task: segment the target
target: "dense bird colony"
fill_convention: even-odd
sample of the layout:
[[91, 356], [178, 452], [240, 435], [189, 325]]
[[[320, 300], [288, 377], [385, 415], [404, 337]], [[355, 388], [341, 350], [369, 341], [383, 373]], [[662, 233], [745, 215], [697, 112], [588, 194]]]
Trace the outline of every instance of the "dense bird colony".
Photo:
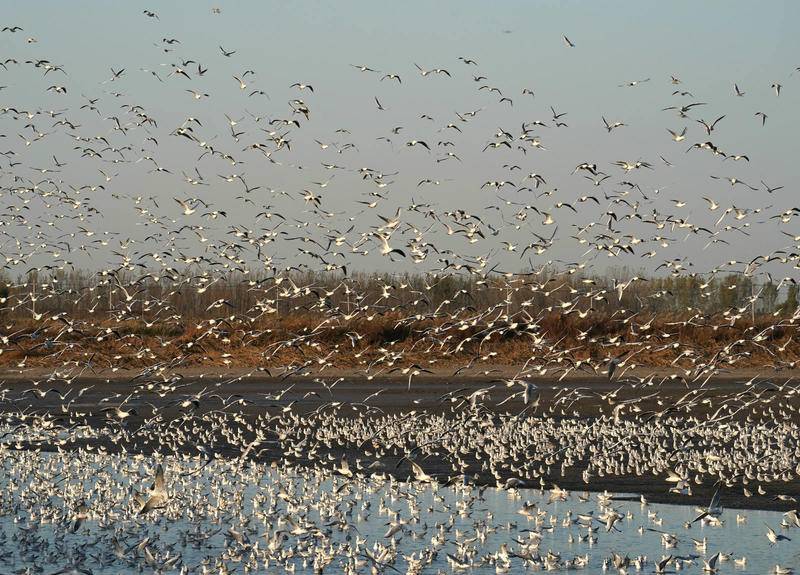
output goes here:
[[[770, 550], [758, 564], [780, 575], [790, 575], [800, 482], [798, 285], [799, 237], [793, 227], [800, 208], [771, 175], [762, 149], [742, 149], [741, 125], [764, 132], [794, 116], [793, 78], [750, 85], [738, 79], [727, 94], [700, 94], [677, 76], [608, 80], [630, 112], [577, 110], [542, 101], [536, 82], [518, 89], [495, 83], [479, 56], [386, 67], [377, 62], [341, 63], [342, 88], [302, 74], [279, 86], [266, 69], [253, 69], [233, 37], [196, 50], [154, 11], [143, 10], [139, 66], [115, 66], [88, 85], [37, 31], [7, 24], [0, 33], [14, 50], [0, 59], [0, 407], [0, 559], [17, 573], [216, 572], [402, 573], [574, 571], [714, 573], [749, 566], [743, 550]], [[721, 537], [748, 522], [733, 506], [774, 510], [747, 528], [760, 544], [722, 549]], [[564, 36], [550, 48], [571, 57], [585, 48], [580, 39]], [[664, 104], [638, 115], [642, 92], [663, 97]], [[701, 504], [687, 516], [647, 501]], [[760, 91], [774, 101], [767, 114], [748, 103]], [[575, 141], [588, 133], [602, 145], [588, 150]], [[682, 172], [694, 188], [671, 185]], [[360, 123], [339, 124], [355, 108]], [[334, 93], [349, 89], [347, 106]], [[216, 7], [205, 17], [226, 18]]]

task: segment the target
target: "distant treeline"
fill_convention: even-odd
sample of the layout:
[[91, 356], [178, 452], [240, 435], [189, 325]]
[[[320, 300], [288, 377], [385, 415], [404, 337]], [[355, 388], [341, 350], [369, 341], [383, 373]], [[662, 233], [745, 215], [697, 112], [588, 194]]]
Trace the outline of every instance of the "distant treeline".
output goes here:
[[254, 320], [265, 316], [315, 313], [342, 315], [390, 312], [436, 315], [503, 309], [509, 316], [519, 314], [532, 317], [545, 313], [584, 314], [591, 312], [610, 314], [621, 310], [641, 314], [682, 316], [723, 314], [740, 317], [793, 314], [798, 308], [798, 286], [792, 281], [760, 281], [738, 274], [712, 276], [686, 275], [645, 278], [618, 268], [603, 276], [583, 275], [546, 268], [511, 276], [468, 273], [434, 274], [402, 274], [358, 273], [348, 276], [317, 272], [289, 273], [280, 276], [233, 273], [223, 275], [200, 271], [136, 274], [127, 271], [96, 273], [77, 271], [46, 274], [33, 272], [15, 280], [0, 276], [0, 317], [6, 319], [62, 314], [74, 319], [170, 321], [236, 315]]
[[130, 272], [35, 274], [0, 284], [0, 365], [22, 368], [62, 366], [81, 369], [192, 365], [295, 368], [329, 366], [355, 368], [371, 373], [417, 365], [458, 366], [499, 362], [549, 374], [601, 370], [610, 357], [628, 354], [628, 365], [679, 366], [694, 379], [719, 368], [754, 367], [795, 368], [800, 360], [798, 289], [792, 281], [760, 283], [742, 275], [652, 277], [648, 280], [619, 269], [600, 278], [544, 268], [514, 275], [464, 273], [418, 275], [303, 273], [268, 275], [157, 272], [135, 275]]

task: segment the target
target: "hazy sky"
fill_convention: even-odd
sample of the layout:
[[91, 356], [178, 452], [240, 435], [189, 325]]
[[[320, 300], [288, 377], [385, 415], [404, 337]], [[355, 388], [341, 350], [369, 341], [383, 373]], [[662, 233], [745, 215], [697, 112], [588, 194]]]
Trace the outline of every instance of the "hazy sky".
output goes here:
[[[60, 238], [73, 246], [115, 231], [119, 236], [65, 258], [79, 266], [102, 267], [119, 261], [119, 240], [136, 239], [129, 253], [139, 255], [172, 243], [188, 254], [207, 253], [208, 244], [232, 239], [231, 229], [273, 229], [280, 219], [255, 218], [259, 211], [275, 212], [308, 223], [306, 228], [281, 227], [288, 233], [264, 248], [284, 265], [301, 261], [318, 268], [319, 262], [297, 253], [297, 248], [315, 247], [289, 238], [346, 235], [351, 245], [411, 201], [429, 204], [438, 213], [464, 208], [482, 219], [485, 238], [470, 245], [462, 234], [447, 237], [445, 225], [420, 214], [405, 214], [391, 244], [402, 249], [414, 234], [405, 224], [425, 230], [425, 240], [468, 258], [489, 255], [506, 270], [527, 267], [517, 254], [539, 234], [548, 238], [557, 228], [553, 246], [530, 263], [587, 261], [595, 270], [610, 265], [652, 268], [671, 258], [686, 257], [702, 272], [730, 259], [748, 261], [755, 255], [791, 245], [796, 225], [768, 218], [796, 205], [794, 159], [800, 85], [800, 39], [791, 29], [800, 17], [797, 2], [529, 2], [339, 3], [235, 2], [108, 3], [55, 2], [14, 3], [6, 7], [2, 24], [25, 29], [0, 34], [1, 59], [16, 58], [0, 71], [0, 106], [23, 110], [61, 110], [62, 116], [1, 115], [1, 157], [5, 238], [0, 241], [4, 255], [31, 252], [11, 240], [48, 240], [31, 261], [52, 262], [52, 242], [80, 227], [95, 233]], [[572, 238], [588, 223], [598, 223], [581, 237], [594, 241], [603, 234], [608, 212], [670, 215], [716, 232], [721, 241], [706, 248], [708, 234], [626, 220], [606, 234], [625, 243], [627, 234], [644, 240], [633, 254], [609, 259]], [[347, 253], [350, 269], [433, 269], [439, 266], [435, 253], [416, 267], [407, 259], [378, 256], [376, 238], [367, 237], [368, 257]], [[77, 208], [9, 189], [49, 178], [82, 204]], [[197, 143], [170, 133], [191, 118], [192, 135], [242, 163], [206, 155]], [[694, 143], [709, 140], [728, 154], [746, 154], [750, 161], [725, 160], [707, 151], [685, 152]], [[584, 161], [613, 177], [598, 187], [572, 170]], [[547, 150], [537, 150], [518, 140], [522, 122], [544, 121], [530, 132]], [[513, 134], [512, 148], [482, 151], [500, 128]], [[642, 188], [623, 197], [628, 204], [613, 204], [602, 195], [623, 191], [620, 181], [632, 181]], [[173, 199], [200, 198], [210, 206], [187, 216]], [[543, 217], [528, 208], [525, 221], [513, 218], [520, 209], [508, 199], [552, 214], [556, 224], [542, 225]], [[613, 161], [647, 161], [656, 169], [624, 173]], [[325, 215], [310, 213], [302, 190], [318, 192]], [[532, 171], [548, 180], [537, 190], [515, 191]], [[156, 126], [132, 126], [134, 104], [158, 122]], [[735, 211], [715, 227], [719, 217], [731, 206], [742, 209], [771, 208], [734, 220]], [[53, 220], [52, 214], [81, 214], [89, 204], [101, 211], [82, 220]], [[261, 190], [243, 195], [243, 184], [218, 178], [236, 173]], [[362, 179], [357, 170], [365, 166], [389, 174], [377, 182]], [[703, 101], [684, 118], [661, 108]], [[289, 101], [298, 97], [310, 108], [310, 120], [293, 113]], [[192, 186], [183, 178], [197, 167], [209, 186]], [[84, 152], [106, 148], [105, 142], [74, 139], [104, 136], [113, 148], [97, 157]], [[24, 63], [43, 59], [63, 67], [63, 73]], [[515, 182], [498, 193], [481, 185], [490, 180]], [[725, 116], [709, 136], [696, 119], [711, 120]], [[274, 118], [297, 118], [302, 127], [267, 124]], [[452, 75], [421, 75], [414, 64], [426, 69], [445, 68]], [[709, 176], [741, 178], [760, 192]], [[163, 235], [143, 241], [159, 229], [150, 216], [164, 217]], [[568, 127], [555, 128], [550, 107], [561, 113]], [[277, 149], [269, 133], [289, 140], [291, 149]], [[679, 132], [687, 126], [686, 140], [674, 143], [666, 129]], [[256, 143], [272, 151], [273, 164], [249, 145]], [[608, 133], [600, 119], [627, 124]], [[71, 191], [68, 186], [103, 185], [105, 189]], [[200, 214], [215, 209], [228, 214], [213, 220]], [[424, 140], [432, 150], [404, 145], [411, 140]], [[583, 195], [597, 195], [601, 204], [576, 201]], [[785, 188], [769, 195], [759, 181]], [[747, 234], [721, 228], [748, 223]], [[475, 118], [463, 123], [457, 115], [478, 110]], [[296, 82], [313, 85], [314, 92], [289, 87]], [[192, 77], [169, 75], [178, 64]], [[380, 73], [360, 72], [353, 65], [367, 65]], [[66, 95], [46, 90], [53, 85], [66, 87]], [[504, 252], [504, 242], [520, 246], [516, 252]], [[236, 80], [249, 70], [244, 91]], [[482, 86], [497, 87], [509, 102]], [[77, 126], [52, 125], [63, 117]], [[478, 66], [464, 64], [458, 57], [474, 58]], [[706, 196], [722, 206], [711, 212]], [[441, 161], [449, 150], [461, 159]], [[81, 109], [91, 97], [97, 110]], [[417, 186], [426, 177], [441, 184]], [[126, 69], [113, 83], [111, 70]], [[322, 162], [347, 168], [327, 171]], [[650, 78], [633, 88], [619, 85]], [[155, 11], [159, 19], [145, 17], [144, 9]], [[554, 204], [569, 202], [578, 213]], [[398, 73], [402, 83], [381, 76]], [[114, 130], [116, 115], [126, 131]], [[24, 206], [25, 223], [14, 217]], [[196, 100], [187, 90], [209, 95]], [[764, 127], [755, 112], [769, 116]], [[172, 173], [151, 172], [157, 164]], [[780, 97], [770, 86], [782, 84]], [[654, 235], [668, 238], [664, 248]], [[734, 83], [746, 94], [737, 98]]]

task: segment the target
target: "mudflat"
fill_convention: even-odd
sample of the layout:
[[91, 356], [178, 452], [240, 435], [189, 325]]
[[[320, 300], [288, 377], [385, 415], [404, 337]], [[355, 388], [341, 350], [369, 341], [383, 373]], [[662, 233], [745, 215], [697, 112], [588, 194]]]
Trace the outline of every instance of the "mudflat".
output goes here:
[[[322, 415], [353, 421], [410, 418], [423, 426], [432, 418], [464, 420], [464, 413], [475, 413], [484, 420], [568, 425], [572, 421], [591, 429], [593, 423], [634, 422], [682, 425], [691, 430], [695, 421], [747, 427], [750, 410], [729, 410], [720, 415], [720, 408], [757, 392], [762, 400], [772, 396], [788, 405], [796, 402], [796, 395], [787, 393], [796, 373], [764, 373], [747, 370], [720, 373], [701, 382], [690, 382], [642, 367], [613, 380], [601, 375], [575, 375], [558, 380], [544, 376], [525, 379], [532, 384], [525, 404], [523, 384], [513, 377], [519, 370], [514, 366], [496, 366], [483, 373], [456, 374], [443, 370], [412, 376], [399, 373], [368, 378], [361, 373], [343, 370], [281, 376], [258, 370], [181, 371], [157, 375], [131, 371], [85, 374], [66, 381], [41, 373], [7, 371], [0, 376], [1, 409], [9, 430], [15, 430], [15, 440], [3, 439], [8, 449], [84, 449], [147, 455], [166, 452], [151, 432], [155, 426], [162, 429], [181, 428], [187, 435], [175, 455], [279, 462], [322, 467], [342, 458], [375, 468], [404, 480], [412, 474], [409, 457], [400, 450], [379, 452], [371, 442], [325, 446], [311, 454], [289, 450], [280, 438], [258, 444], [257, 450], [227, 443], [219, 420], [271, 431], [290, 419], [300, 426], [313, 426]], [[615, 493], [641, 495], [654, 502], [705, 505], [718, 487], [726, 507], [787, 510], [798, 506], [792, 498], [800, 498], [800, 481], [764, 484], [754, 481], [747, 497], [741, 486], [727, 488], [706, 477], [704, 481], [689, 479], [689, 489], [676, 494], [666, 476], [625, 472], [583, 478], [589, 461], [573, 461], [563, 467], [554, 466], [536, 480], [516, 478], [520, 488], [549, 488], [554, 484], [569, 490], [609, 491]], [[447, 439], [420, 459], [426, 471], [441, 482], [466, 480], [453, 471]], [[503, 484], [516, 476], [507, 470], [491, 475], [481, 469], [480, 454], [466, 453], [462, 455], [468, 481], [480, 484]], [[56, 429], [82, 429], [85, 433], [37, 437], [33, 428], [29, 438], [19, 430], [34, 420]], [[209, 442], [207, 434], [200, 449], [192, 440], [192, 433], [210, 433], [216, 438]], [[800, 416], [790, 420], [774, 421], [774, 425], [797, 424]]]

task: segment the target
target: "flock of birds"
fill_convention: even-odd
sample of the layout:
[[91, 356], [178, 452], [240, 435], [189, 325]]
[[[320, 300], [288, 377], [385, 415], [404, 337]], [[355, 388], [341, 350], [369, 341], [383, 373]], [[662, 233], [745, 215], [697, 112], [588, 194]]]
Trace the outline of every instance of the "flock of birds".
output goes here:
[[[68, 431], [45, 425], [5, 430], [4, 437], [29, 448], [3, 449], [4, 492], [0, 504], [3, 516], [14, 518], [0, 530], [0, 561], [24, 566], [14, 573], [90, 573], [130, 571], [197, 573], [269, 572], [408, 573], [575, 571], [625, 573], [722, 572], [727, 563], [744, 573], [765, 564], [763, 555], [753, 562], [743, 551], [760, 547], [746, 536], [751, 515], [740, 512], [727, 519], [718, 491], [709, 504], [683, 516], [683, 526], [664, 524], [681, 517], [672, 509], [651, 505], [646, 499], [585, 492], [573, 494], [555, 484], [547, 488], [527, 489], [521, 480], [508, 480], [503, 486], [477, 485], [462, 476], [439, 480], [408, 456], [410, 477], [396, 480], [382, 457], [368, 465], [360, 458], [335, 457], [323, 447], [362, 440], [364, 460], [374, 451], [389, 453], [404, 443], [395, 433], [422, 440], [430, 430], [440, 436], [435, 442], [456, 446], [454, 456], [482, 442], [491, 465], [529, 465], [519, 456], [530, 449], [551, 449], [563, 435], [554, 422], [543, 422], [549, 429], [539, 433], [536, 419], [505, 419], [493, 433], [486, 433], [492, 419], [476, 413], [462, 416], [471, 424], [445, 442], [441, 436], [453, 430], [452, 421], [443, 418], [423, 424], [405, 417], [379, 423], [330, 414], [313, 427], [291, 412], [278, 416], [279, 426], [267, 434], [264, 420], [249, 421], [217, 409], [203, 424], [191, 417], [108, 433], [80, 426]], [[776, 547], [766, 557], [797, 557], [786, 553], [792, 530], [800, 527], [800, 515], [794, 509], [780, 516], [779, 532], [767, 524], [764, 543]], [[597, 447], [591, 424], [564, 421], [570, 458]], [[741, 458], [773, 440], [772, 430], [762, 429], [751, 440], [737, 432]], [[139, 441], [158, 444], [160, 464], [148, 464], [149, 457], [123, 447]], [[78, 458], [71, 449], [43, 452], [40, 446], [92, 440], [104, 435], [105, 443], [86, 443]], [[604, 456], [610, 465], [648, 466], [641, 451], [638, 456]], [[217, 457], [207, 448], [215, 443], [227, 442], [241, 450], [236, 456]], [[283, 456], [271, 463], [258, 462], [271, 443], [281, 444]], [[526, 445], [518, 438], [539, 434], [546, 445]], [[675, 475], [676, 490], [691, 484], [679, 470]], [[716, 532], [728, 534], [725, 550], [714, 544]], [[703, 465], [723, 468], [724, 462], [707, 455]], [[770, 573], [791, 575], [793, 568], [778, 564]], [[643, 547], [656, 556], [630, 552]], [[50, 566], [67, 565], [56, 571], [44, 571]], [[659, 432], [655, 428], [642, 431], [645, 436]], [[621, 444], [632, 440], [621, 432]], [[421, 457], [425, 443], [416, 448]]]
[[[561, 174], [545, 171], [579, 114], [541, 103], [532, 86], [515, 93], [488, 78], [476, 59], [461, 57], [443, 67], [414, 64], [403, 71], [349, 63], [364, 125], [351, 129], [318, 119], [327, 87], [305, 77], [287, 84], [288, 103], [270, 95], [281, 90], [240, 62], [244, 54], [226, 41], [209, 54], [188, 53], [155, 11], [143, 10], [147, 52], [162, 61], [136, 70], [115, 66], [92, 88], [73, 84], [70, 66], [39, 50], [46, 41], [19, 26], [3, 26], [1, 39], [19, 52], [0, 60], [0, 99], [21, 83], [40, 107], [4, 101], [0, 107], [0, 254], [5, 287], [0, 290], [0, 455], [0, 562], [16, 562], [15, 573], [85, 573], [127, 570], [193, 573], [283, 571], [362, 573], [563, 570], [664, 573], [692, 569], [715, 574], [728, 562], [746, 570], [748, 558], [715, 545], [714, 529], [746, 524], [748, 516], [724, 511], [725, 499], [758, 497], [780, 510], [757, 536], [783, 554], [799, 525], [800, 421], [792, 351], [800, 312], [796, 304], [764, 313], [766, 296], [796, 288], [800, 236], [791, 231], [798, 207], [781, 207], [783, 187], [758, 174], [758, 150], [731, 149], [725, 138], [734, 114], [717, 114], [676, 76], [614, 82], [627, 98], [642, 90], [664, 89], [671, 124], [658, 135], [667, 151], [653, 159], [636, 152], [624, 160], [579, 159]], [[718, 279], [736, 274], [752, 291], [717, 314], [692, 305], [658, 327], [636, 288], [650, 280], [638, 273], [603, 286], [588, 274], [607, 260], [692, 281], [699, 302], [717, 297]], [[645, 500], [579, 493], [619, 478], [641, 478], [677, 500], [715, 494], [692, 518], [669, 528]], [[731, 84], [743, 120], [768, 131], [793, 91], [788, 78], [760, 87]], [[567, 346], [543, 327], [546, 316], [588, 318], [611, 305], [621, 336], [591, 326]], [[472, 88], [448, 115], [408, 110], [402, 90], [436, 93], [442, 83], [461, 81]], [[219, 296], [192, 315], [178, 313], [176, 301], [204, 295], [235, 280], [253, 297], [252, 306]], [[681, 195], [657, 183], [690, 161], [709, 191]], [[633, 122], [599, 113], [595, 130], [622, 151]], [[517, 338], [530, 348], [527, 361], [506, 374], [493, 344]], [[358, 326], [385, 320], [414, 337], [370, 343]], [[716, 377], [757, 357], [770, 358], [746, 381], [719, 386]], [[136, 91], [185, 97], [177, 121]], [[468, 278], [475, 292], [460, 288], [433, 306], [431, 292], [452, 277]], [[664, 548], [661, 557], [631, 556], [633, 530]], [[762, 89], [778, 102], [769, 112], [745, 108], [752, 93]], [[369, 291], [352, 279], [356, 270], [372, 267], [391, 271], [371, 278]], [[473, 301], [477, 293], [498, 287], [504, 298], [481, 307]], [[431, 375], [453, 386], [434, 398], [425, 392]], [[706, 329], [710, 340], [688, 344], [681, 338], [688, 329]], [[493, 169], [491, 180], [465, 181], [474, 165]], [[86, 286], [64, 280], [83, 266], [93, 268]], [[293, 315], [314, 320], [296, 331], [278, 326]], [[669, 353], [669, 366], [649, 370], [646, 358]], [[722, 259], [703, 272], [691, 253]], [[499, 521], [487, 500], [516, 508]], [[267, 382], [257, 393], [237, 392], [252, 378]], [[493, 127], [493, 115], [515, 118], [515, 128]], [[715, 336], [751, 320], [735, 340]], [[570, 385], [570, 378], [591, 377], [595, 385]], [[242, 354], [254, 365], [231, 372]], [[390, 409], [386, 399], [399, 393], [405, 402]], [[776, 565], [773, 574], [791, 575], [791, 565]], [[648, 292], [651, 299], [675, 297], [664, 290]], [[409, 271], [424, 277], [421, 289], [409, 280]], [[562, 50], [582, 49], [564, 35]], [[355, 378], [358, 392], [338, 393]], [[217, 98], [240, 108], [220, 109]]]

